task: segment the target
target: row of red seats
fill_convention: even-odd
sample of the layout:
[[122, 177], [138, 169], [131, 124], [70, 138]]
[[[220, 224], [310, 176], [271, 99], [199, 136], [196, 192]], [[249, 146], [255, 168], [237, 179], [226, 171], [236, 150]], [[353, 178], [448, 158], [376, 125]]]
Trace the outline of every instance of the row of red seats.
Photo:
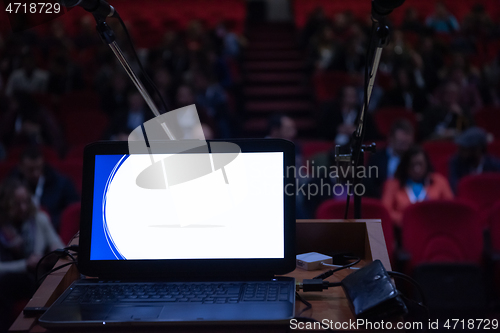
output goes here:
[[[243, 0], [206, 1], [202, 0], [166, 1], [152, 0], [147, 1], [122, 1], [114, 4], [122, 19], [130, 24], [135, 35], [137, 42], [140, 47], [150, 47], [160, 41], [163, 34], [167, 29], [182, 30], [186, 28], [192, 20], [198, 20], [205, 24], [206, 28], [214, 28], [218, 23], [222, 21], [226, 22], [233, 31], [240, 33], [243, 31], [246, 12], [246, 6]], [[69, 35], [75, 35], [79, 28], [80, 21], [83, 13], [81, 9], [73, 9], [68, 12], [59, 18], [64, 23]]]
[[[475, 4], [482, 4], [493, 19], [497, 19], [500, 15], [500, 9], [496, 0], [464, 0], [460, 1], [450, 0], [435, 0], [431, 1], [413, 0], [406, 0], [402, 6], [394, 10], [389, 17], [397, 26], [402, 23], [406, 9], [411, 7], [415, 8], [420, 15], [422, 20], [434, 12], [435, 4], [437, 1], [444, 2], [451, 13], [460, 21], [469, 13]], [[357, 17], [364, 20], [371, 11], [371, 1], [363, 0], [338, 1], [326, 0], [294, 0], [294, 12], [296, 25], [300, 28], [304, 27], [311, 12], [317, 7], [321, 7], [325, 10], [327, 17], [334, 17], [337, 13], [349, 10]]]
[[[489, 204], [488, 208], [482, 208], [459, 194], [458, 199], [451, 201], [440, 200], [432, 201], [426, 201], [412, 205], [404, 211], [402, 225], [402, 245], [412, 256], [408, 267], [413, 267], [424, 262], [453, 261], [480, 263], [483, 246], [483, 230], [490, 230], [493, 246], [496, 251], [500, 251], [500, 206], [500, 198], [497, 194], [493, 196], [497, 199], [494, 204]], [[381, 219], [388, 252], [393, 263], [395, 259], [396, 242], [394, 235], [394, 229], [388, 212], [379, 200], [370, 198], [362, 198], [362, 218], [369, 219]], [[345, 202], [332, 199], [321, 204], [316, 213], [316, 219], [339, 219], [344, 217]], [[353, 206], [351, 201], [348, 218], [354, 218]], [[467, 185], [465, 181], [462, 186]]]

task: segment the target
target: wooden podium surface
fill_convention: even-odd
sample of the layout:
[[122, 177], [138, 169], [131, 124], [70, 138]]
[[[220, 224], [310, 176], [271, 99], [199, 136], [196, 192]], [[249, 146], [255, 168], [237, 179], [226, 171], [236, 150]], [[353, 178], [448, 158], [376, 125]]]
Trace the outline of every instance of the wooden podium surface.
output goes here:
[[[297, 220], [297, 253], [315, 252], [326, 253], [341, 252], [354, 254], [363, 260], [355, 267], [360, 267], [369, 262], [376, 259], [381, 260], [387, 270], [391, 269], [380, 220]], [[347, 322], [355, 319], [352, 313], [342, 288], [336, 287], [320, 292], [310, 292], [306, 293], [299, 291], [300, 296], [305, 300], [311, 303], [312, 308], [302, 313], [301, 317], [308, 317], [320, 321], [326, 319], [336, 322]], [[70, 265], [48, 276], [29, 302], [27, 307], [46, 307], [51, 305], [64, 291], [71, 283], [80, 277], [75, 265]], [[195, 326], [169, 327], [168, 332], [182, 331], [205, 332], [231, 332], [236, 330], [240, 332], [252, 331], [261, 332], [288, 332], [290, 325], [286, 325], [262, 326], [251, 325], [205, 326]], [[38, 325], [36, 317], [28, 318], [21, 313], [8, 332], [47, 332], [44, 328]], [[293, 276], [298, 282], [317, 276], [321, 271], [306, 271], [298, 268], [285, 276]], [[327, 280], [333, 282], [338, 282], [355, 270], [345, 269], [336, 273]], [[123, 328], [110, 330], [114, 332], [142, 331], [138, 326], [125, 330]], [[306, 306], [297, 299], [296, 304], [296, 315], [300, 313]], [[164, 332], [165, 328], [148, 327], [147, 332]], [[69, 262], [65, 259], [60, 259], [56, 266]], [[87, 330], [95, 333], [101, 330], [95, 328]], [[109, 332], [110, 328], [101, 331]], [[328, 267], [321, 270], [328, 271]]]

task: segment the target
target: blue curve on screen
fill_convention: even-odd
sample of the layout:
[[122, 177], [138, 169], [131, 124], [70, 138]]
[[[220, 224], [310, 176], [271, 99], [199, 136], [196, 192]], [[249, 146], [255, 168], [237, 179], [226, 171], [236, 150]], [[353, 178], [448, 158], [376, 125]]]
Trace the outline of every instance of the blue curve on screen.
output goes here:
[[91, 250], [90, 260], [122, 260], [126, 259], [117, 248], [109, 231], [106, 218], [106, 206], [108, 189], [117, 171], [125, 161], [129, 155], [96, 155], [95, 160], [94, 191], [92, 219]]

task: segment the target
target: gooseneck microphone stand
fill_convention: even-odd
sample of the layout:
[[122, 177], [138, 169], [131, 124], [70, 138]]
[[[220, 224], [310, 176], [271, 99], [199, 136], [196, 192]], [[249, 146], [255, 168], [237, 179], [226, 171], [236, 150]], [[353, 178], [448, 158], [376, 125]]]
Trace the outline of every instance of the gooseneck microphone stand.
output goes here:
[[[93, 14], [97, 24], [96, 28], [102, 40], [109, 46], [124, 69], [156, 117], [160, 115], [160, 113], [157, 108], [148, 92], [141, 81], [131, 67], [118, 44], [117, 45], [115, 34], [105, 21], [105, 18], [98, 14], [94, 13]], [[161, 124], [170, 140], [175, 140], [175, 137], [164, 123]], [[113, 14], [118, 16], [118, 14], [113, 8]]]
[[[374, 84], [379, 65], [383, 47], [387, 45], [389, 38], [389, 28], [383, 23], [374, 20], [372, 30], [376, 32], [369, 37], [375, 40], [375, 44], [371, 43], [368, 52], [369, 56], [373, 54], [371, 66], [364, 70], [369, 72], [368, 83], [365, 77], [365, 93], [363, 106], [360, 114], [358, 118], [357, 128], [352, 135], [350, 153], [346, 154], [340, 154], [340, 146], [336, 144], [335, 151], [335, 158], [337, 165], [341, 162], [347, 162], [349, 166], [354, 168], [353, 177], [353, 188], [352, 195], [354, 198], [354, 219], [361, 219], [361, 196], [355, 192], [356, 185], [361, 184], [361, 180], [358, 176], [358, 166], [364, 165], [364, 152], [374, 152], [376, 148], [375, 144], [365, 145], [363, 144], [366, 126], [364, 122]], [[348, 196], [345, 219], [349, 208], [349, 196]], [[376, 47], [374, 54], [370, 50], [372, 44]]]

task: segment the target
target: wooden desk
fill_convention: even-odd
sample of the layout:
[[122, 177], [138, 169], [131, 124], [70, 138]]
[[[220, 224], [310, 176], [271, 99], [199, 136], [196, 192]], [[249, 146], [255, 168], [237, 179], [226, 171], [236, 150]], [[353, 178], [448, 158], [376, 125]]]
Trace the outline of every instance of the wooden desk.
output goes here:
[[[297, 253], [330, 251], [341, 251], [354, 253], [363, 259], [358, 267], [375, 259], [380, 259], [386, 268], [390, 271], [390, 264], [382, 231], [380, 220], [297, 220]], [[312, 304], [312, 309], [305, 312], [300, 316], [310, 317], [320, 321], [326, 319], [336, 322], [344, 322], [355, 319], [350, 309], [342, 288], [337, 287], [321, 292], [299, 293], [304, 299]], [[50, 306], [64, 291], [73, 281], [80, 277], [75, 265], [70, 265], [48, 276], [27, 305], [29, 307], [39, 307]], [[252, 331], [279, 332], [286, 332], [290, 326], [236, 326], [232, 325], [221, 327], [194, 327], [190, 330], [194, 332], [202, 331], [207, 332], [231, 332], [236, 330], [240, 332]], [[37, 324], [36, 318], [27, 318], [21, 313], [10, 329], [10, 332], [46, 332], [46, 330]], [[318, 275], [321, 271], [305, 271], [301, 269], [297, 269], [285, 276], [294, 276], [298, 282]], [[334, 282], [340, 281], [354, 270], [346, 269], [333, 274], [328, 280]], [[297, 300], [296, 305], [296, 314], [300, 313], [306, 306]], [[187, 331], [185, 327], [169, 328], [168, 332]], [[147, 332], [164, 332], [166, 328], [148, 328]], [[65, 259], [60, 259], [56, 265], [60, 265], [69, 262]], [[134, 331], [134, 327], [129, 330], [121, 329], [112, 331], [121, 332]], [[101, 330], [91, 329], [93, 333], [99, 332]], [[329, 270], [326, 267], [323, 271]]]

